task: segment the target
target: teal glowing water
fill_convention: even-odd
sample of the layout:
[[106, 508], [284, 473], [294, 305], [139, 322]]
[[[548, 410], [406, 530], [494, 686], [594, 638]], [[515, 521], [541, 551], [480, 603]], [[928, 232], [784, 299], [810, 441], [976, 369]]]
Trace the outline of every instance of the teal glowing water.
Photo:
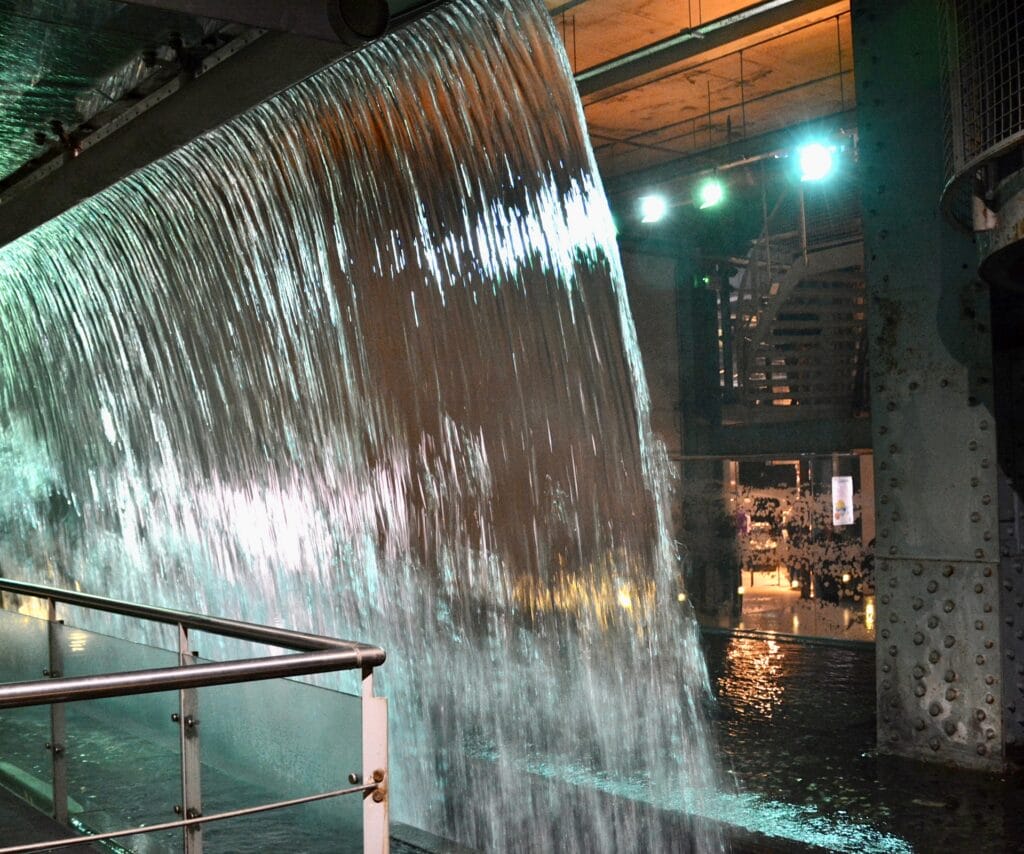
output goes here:
[[[678, 566], [669, 534], [664, 454], [650, 434], [647, 397], [613, 237], [567, 68], [540, 6], [460, 0], [339, 64], [145, 170], [0, 251], [0, 409], [5, 420], [2, 566], [5, 574], [81, 587], [85, 590], [375, 642], [390, 652], [379, 688], [392, 699], [393, 817], [489, 850], [656, 851], [679, 845], [620, 799], [573, 810], [540, 793], [518, 763], [538, 754], [562, 757], [604, 779], [644, 779], [697, 815], [716, 782], [702, 708], [708, 685], [694, 624], [677, 609]], [[697, 850], [719, 848], [715, 834], [696, 827]], [[467, 756], [482, 749], [501, 757], [496, 767]]]

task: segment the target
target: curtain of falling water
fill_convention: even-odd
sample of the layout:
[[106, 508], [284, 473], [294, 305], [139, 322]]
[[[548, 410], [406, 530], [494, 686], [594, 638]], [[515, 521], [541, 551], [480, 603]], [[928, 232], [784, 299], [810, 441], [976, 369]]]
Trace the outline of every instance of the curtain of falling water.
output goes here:
[[[571, 80], [544, 9], [529, 3], [458, 0], [145, 169], [0, 252], [0, 370], [6, 470], [0, 478], [4, 572], [107, 594], [375, 642], [390, 652], [379, 684], [392, 701], [393, 817], [493, 851], [650, 851], [686, 847], [640, 813], [633, 798], [676, 792], [680, 809], [697, 808], [714, 781], [701, 708], [707, 683], [693, 622], [678, 612], [679, 571], [668, 534], [664, 454], [650, 434], [646, 391], [605, 200], [600, 190]], [[698, 850], [717, 847], [714, 835], [698, 826], [693, 838]]]

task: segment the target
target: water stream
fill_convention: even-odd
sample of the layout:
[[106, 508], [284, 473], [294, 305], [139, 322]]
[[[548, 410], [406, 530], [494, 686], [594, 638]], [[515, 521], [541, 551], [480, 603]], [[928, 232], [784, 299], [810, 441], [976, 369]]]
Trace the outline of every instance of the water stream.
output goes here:
[[[677, 603], [682, 576], [668, 528], [668, 461], [650, 430], [647, 393], [607, 208], [566, 61], [540, 3], [456, 0], [183, 148], [0, 250], [0, 566], [5, 575], [378, 643], [390, 653], [377, 687], [392, 704], [393, 818], [495, 851], [646, 851], [720, 848], [717, 834], [696, 822], [687, 843], [636, 809], [647, 791], [697, 814], [717, 783], [703, 711], [708, 685], [695, 625]], [[548, 769], [566, 769], [567, 787], [541, 785]], [[631, 797], [607, 798], [600, 789], [630, 790]]]

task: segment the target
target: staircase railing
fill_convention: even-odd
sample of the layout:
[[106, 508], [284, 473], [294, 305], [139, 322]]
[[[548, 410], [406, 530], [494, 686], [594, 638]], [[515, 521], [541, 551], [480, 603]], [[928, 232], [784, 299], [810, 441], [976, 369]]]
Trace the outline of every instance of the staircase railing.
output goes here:
[[[353, 794], [363, 796], [363, 830], [364, 852], [387, 852], [389, 848], [388, 798], [387, 700], [373, 695], [373, 670], [385, 661], [385, 650], [371, 645], [123, 601], [1, 578], [0, 591], [36, 598], [46, 602], [49, 624], [49, 664], [43, 680], [0, 685], [0, 709], [47, 705], [51, 707], [51, 738], [48, 745], [52, 758], [54, 819], [68, 825], [68, 797], [63, 704], [68, 702], [178, 690], [178, 710], [172, 717], [180, 729], [182, 801], [179, 820], [114, 831], [0, 848], [0, 854], [25, 854], [180, 828], [183, 834], [182, 849], [187, 854], [202, 854], [202, 827], [207, 823]], [[328, 672], [360, 669], [362, 676], [362, 769], [348, 774], [349, 787], [204, 816], [200, 787], [200, 732], [197, 688]], [[62, 653], [58, 632], [57, 604], [72, 605], [177, 627], [179, 666], [69, 678], [62, 677]], [[198, 663], [188, 640], [190, 630], [296, 650], [293, 654], [211, 663]]]
[[[855, 377], [860, 365], [865, 309], [851, 269], [861, 268], [861, 224], [856, 183], [847, 181], [807, 194], [802, 186], [795, 201], [782, 192], [770, 214], [765, 204], [761, 234], [751, 242], [747, 264], [734, 297], [732, 319], [734, 324], [735, 382], [740, 403], [747, 407], [770, 407], [774, 404], [802, 404], [800, 415], [808, 415], [815, 406], [844, 413], [855, 405]], [[807, 283], [807, 294], [794, 292], [815, 275], [824, 282], [819, 288], [833, 287], [833, 280], [845, 283], [833, 293], [812, 295], [813, 283]]]

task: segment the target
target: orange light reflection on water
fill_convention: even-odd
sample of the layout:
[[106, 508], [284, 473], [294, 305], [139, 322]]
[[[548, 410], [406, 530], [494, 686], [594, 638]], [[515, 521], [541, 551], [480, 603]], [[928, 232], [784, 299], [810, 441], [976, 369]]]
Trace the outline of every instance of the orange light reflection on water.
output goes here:
[[725, 671], [718, 679], [719, 695], [732, 697], [734, 703], [748, 706], [760, 715], [770, 716], [782, 701], [784, 690], [780, 678], [785, 670], [785, 653], [775, 640], [734, 637], [727, 646]]

